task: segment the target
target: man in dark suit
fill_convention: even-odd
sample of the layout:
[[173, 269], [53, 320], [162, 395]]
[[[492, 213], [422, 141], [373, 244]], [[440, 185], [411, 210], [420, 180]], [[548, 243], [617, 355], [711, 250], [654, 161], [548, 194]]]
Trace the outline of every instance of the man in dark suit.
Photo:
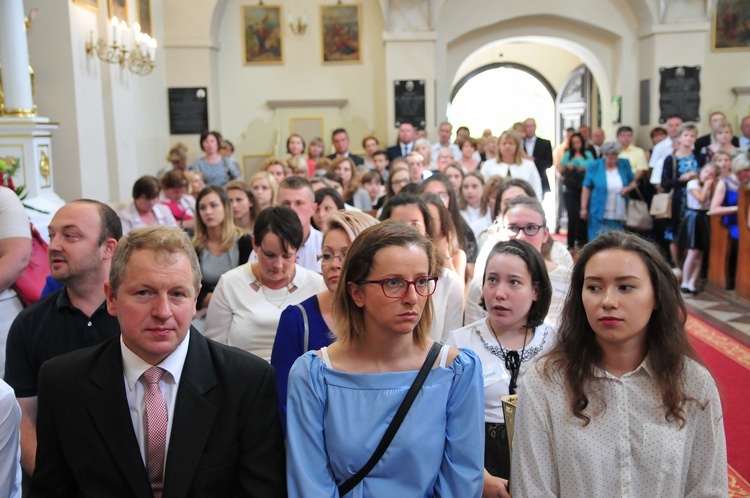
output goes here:
[[[707, 147], [713, 143], [712, 134], [714, 127], [723, 122], [727, 122], [725, 114], [720, 111], [715, 111], [710, 114], [709, 119], [710, 132], [709, 133], [698, 138], [694, 145], [694, 150], [699, 153], [703, 148]], [[738, 136], [732, 136], [731, 143], [737, 148], [740, 144]]]
[[350, 153], [349, 148], [350, 142], [347, 131], [341, 127], [332, 132], [332, 142], [336, 152], [326, 157], [332, 160], [341, 157], [347, 157], [352, 160], [356, 167], [364, 164], [364, 159], [360, 156]]
[[398, 157], [405, 157], [413, 151], [414, 143], [416, 136], [414, 125], [406, 121], [399, 126], [398, 139], [398, 143], [395, 145], [387, 149], [388, 159], [392, 160]]
[[523, 142], [523, 147], [534, 162], [541, 178], [542, 183], [543, 193], [550, 192], [550, 187], [547, 175], [547, 170], [551, 167], [553, 162], [551, 142], [536, 136], [536, 124], [534, 118], [529, 118], [524, 121], [525, 135]]
[[42, 367], [39, 378], [38, 443], [36, 469], [32, 479], [31, 496], [129, 497], [286, 496], [283, 440], [278, 416], [274, 371], [268, 363], [248, 353], [210, 341], [190, 326], [201, 281], [200, 265], [188, 237], [179, 228], [149, 227], [132, 231], [117, 245], [105, 291], [108, 312], [117, 316], [122, 334], [97, 346], [54, 358]]

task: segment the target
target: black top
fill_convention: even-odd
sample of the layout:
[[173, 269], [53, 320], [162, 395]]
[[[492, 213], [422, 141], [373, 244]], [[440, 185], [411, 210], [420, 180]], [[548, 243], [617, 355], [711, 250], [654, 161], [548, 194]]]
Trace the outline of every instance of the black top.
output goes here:
[[65, 286], [21, 311], [10, 327], [6, 349], [5, 381], [15, 390], [16, 398], [37, 397], [37, 383], [39, 371], [43, 363], [52, 358], [72, 351], [98, 344], [109, 338], [119, 335], [119, 324], [116, 317], [109, 315], [104, 301], [89, 318], [71, 303]]

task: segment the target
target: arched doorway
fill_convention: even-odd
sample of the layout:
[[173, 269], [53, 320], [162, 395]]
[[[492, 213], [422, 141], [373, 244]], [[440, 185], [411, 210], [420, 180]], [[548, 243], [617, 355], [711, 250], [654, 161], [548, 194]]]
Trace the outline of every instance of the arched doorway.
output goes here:
[[550, 82], [532, 68], [516, 63], [494, 63], [480, 67], [466, 75], [453, 87], [446, 111], [447, 119], [456, 126], [468, 126], [474, 136], [479, 136], [484, 129], [490, 129], [495, 136], [510, 128], [514, 122], [522, 121], [529, 117], [536, 118], [538, 135], [551, 137], [555, 136], [555, 107], [556, 93]]

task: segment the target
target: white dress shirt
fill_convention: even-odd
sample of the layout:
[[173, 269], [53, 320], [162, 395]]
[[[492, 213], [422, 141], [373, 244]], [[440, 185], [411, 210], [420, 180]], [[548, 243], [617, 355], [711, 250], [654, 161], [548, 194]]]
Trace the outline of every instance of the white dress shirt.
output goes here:
[[310, 228], [310, 234], [300, 247], [297, 253], [297, 264], [312, 271], [319, 273], [322, 273], [321, 263], [316, 257], [322, 253], [323, 234], [312, 226]]
[[558, 378], [546, 379], [539, 371], [545, 363], [543, 359], [527, 372], [519, 392], [511, 470], [511, 490], [514, 498], [549, 496], [578, 497], [654, 497], [667, 498], [690, 497], [727, 497], [728, 489], [726, 446], [721, 405], [716, 385], [708, 371], [692, 360], [685, 358], [685, 393], [696, 400], [684, 404], [685, 427], [679, 429], [679, 423], [667, 421], [661, 396], [647, 358], [635, 370], [618, 378], [602, 370], [596, 370], [597, 380], [589, 392], [601, 387], [606, 403], [606, 410], [589, 394], [590, 405], [584, 412], [592, 418], [587, 426], [572, 413], [563, 381]]
[[[146, 466], [147, 438], [145, 395], [148, 386], [145, 380], [140, 380], [143, 373], [153, 366], [142, 359], [129, 349], [124, 343], [120, 337], [126, 396], [135, 433], [144, 463]], [[166, 447], [168, 453], [171, 431], [173, 423], [175, 403], [180, 380], [188, 349], [190, 330], [175, 350], [157, 366], [166, 371], [160, 380], [159, 385], [167, 410], [168, 421], [166, 441]], [[165, 465], [168, 457], [165, 453]]]
[[657, 185], [661, 183], [663, 168], [665, 158], [673, 153], [674, 149], [672, 139], [667, 137], [655, 145], [652, 151], [649, 165], [652, 169], [652, 175], [651, 173], [650, 183]]
[[22, 488], [21, 490], [22, 475], [20, 463], [20, 432], [21, 410], [15, 398], [14, 390], [0, 379], [0, 497], [21, 498]]
[[437, 160], [440, 149], [445, 148], [450, 149], [453, 155], [455, 161], [459, 161], [462, 156], [460, 149], [457, 144], [451, 143], [447, 146], [442, 146], [439, 141], [432, 145], [431, 150], [431, 160], [436, 162]]
[[535, 144], [537, 139], [536, 135], [535, 135], [530, 138], [524, 138], [523, 141], [523, 145], [526, 152], [530, 157], [534, 157], [534, 152]]

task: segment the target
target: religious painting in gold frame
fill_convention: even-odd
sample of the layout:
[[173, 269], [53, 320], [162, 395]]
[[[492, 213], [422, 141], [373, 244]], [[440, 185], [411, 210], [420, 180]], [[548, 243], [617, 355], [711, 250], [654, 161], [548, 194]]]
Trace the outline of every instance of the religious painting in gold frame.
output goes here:
[[334, 5], [320, 5], [321, 28], [323, 65], [334, 64], [361, 63], [361, 28], [362, 24], [361, 15], [361, 6], [357, 4], [338, 4]]
[[93, 11], [96, 12], [99, 10], [98, 4], [98, 0], [72, 0], [73, 4], [81, 6]]
[[127, 4], [127, 0], [107, 0], [108, 4], [108, 8], [109, 18], [116, 16], [119, 21], [124, 21], [129, 24], [128, 8]]
[[712, 36], [711, 47], [712, 51], [737, 51], [750, 50], [750, 0], [717, 0], [714, 7], [712, 21]]
[[154, 37], [152, 29], [151, 9], [150, 0], [137, 0], [137, 14], [138, 22], [140, 26], [142, 32]]
[[242, 6], [241, 18], [243, 23], [244, 65], [260, 65], [283, 64], [282, 15], [280, 6], [264, 5], [256, 6]]

